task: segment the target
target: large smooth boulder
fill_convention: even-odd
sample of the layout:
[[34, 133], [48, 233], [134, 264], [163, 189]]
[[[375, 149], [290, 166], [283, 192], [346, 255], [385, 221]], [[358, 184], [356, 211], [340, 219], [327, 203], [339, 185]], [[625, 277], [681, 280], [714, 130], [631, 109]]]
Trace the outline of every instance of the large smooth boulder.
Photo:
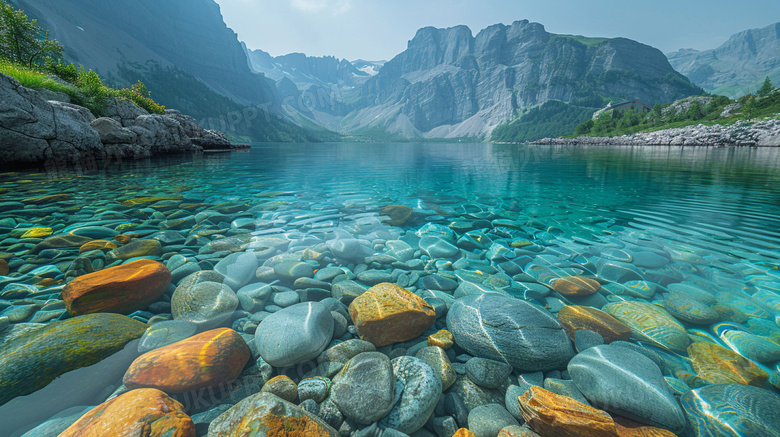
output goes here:
[[29, 394], [43, 388], [56, 378], [67, 372], [94, 364], [123, 349], [129, 342], [142, 336], [146, 328], [145, 324], [123, 315], [104, 313], [81, 316], [66, 320], [52, 322], [38, 329], [27, 331], [5, 342], [0, 357], [0, 405], [4, 404], [15, 397]]
[[63, 432], [60, 437], [108, 436], [117, 437], [196, 437], [195, 425], [190, 417], [185, 413], [183, 405], [159, 390], [153, 389], [139, 389], [128, 392], [104, 402], [88, 412]]
[[148, 352], [136, 359], [124, 375], [123, 382], [129, 389], [142, 388], [156, 388], [169, 393], [181, 393], [230, 383], [238, 377], [251, 356], [250, 349], [242, 337], [235, 330], [223, 328], [204, 332], [189, 338]]
[[642, 423], [667, 429], [677, 433], [682, 431], [686, 423], [684, 415], [660, 369], [654, 362], [642, 354], [626, 348], [612, 345], [602, 345], [592, 347], [580, 353], [572, 359], [568, 366], [569, 375], [581, 392], [592, 405]]
[[388, 414], [393, 406], [395, 391], [395, 378], [393, 372], [393, 367], [388, 356], [379, 352], [364, 352], [351, 359], [333, 380], [330, 390], [330, 397], [333, 402], [346, 417], [364, 425], [368, 425], [380, 419]]
[[184, 320], [196, 323], [202, 329], [209, 329], [217, 327], [228, 320], [233, 314], [239, 303], [238, 297], [229, 286], [222, 283], [224, 277], [216, 271], [199, 271], [188, 276], [181, 281], [175, 290], [171, 298], [171, 310], [174, 320]]
[[256, 329], [255, 338], [259, 353], [264, 360], [275, 367], [283, 367], [293, 365], [316, 358], [319, 354], [323, 352], [332, 339], [334, 327], [334, 321], [329, 309], [320, 302], [306, 302], [293, 305], [270, 315], [264, 319]]
[[692, 390], [682, 395], [681, 402], [695, 437], [716, 436], [740, 437], [745, 436], [780, 437], [780, 396], [768, 390], [756, 387], [739, 384], [714, 384]]
[[609, 303], [603, 307], [603, 311], [610, 314], [632, 329], [633, 336], [656, 346], [678, 353], [685, 353], [691, 341], [684, 327], [664, 309], [649, 303], [634, 301], [626, 301]]
[[101, 312], [115, 312], [125, 314], [144, 308], [155, 301], [164, 293], [171, 281], [171, 274], [167, 268], [159, 262], [143, 259], [81, 276], [68, 283], [63, 290], [62, 295], [66, 308], [71, 315], [80, 315]]
[[530, 303], [496, 294], [466, 296], [459, 299], [451, 306], [447, 316], [447, 326], [457, 344], [472, 355], [508, 363], [517, 371], [526, 372], [565, 368], [574, 353], [570, 340], [560, 323], [545, 310]]
[[390, 413], [379, 422], [388, 428], [392, 428], [407, 434], [412, 434], [421, 428], [430, 418], [442, 393], [442, 384], [440, 378], [430, 366], [417, 358], [405, 356], [392, 359], [393, 372], [397, 381], [401, 383], [403, 387], [400, 398], [394, 405]]

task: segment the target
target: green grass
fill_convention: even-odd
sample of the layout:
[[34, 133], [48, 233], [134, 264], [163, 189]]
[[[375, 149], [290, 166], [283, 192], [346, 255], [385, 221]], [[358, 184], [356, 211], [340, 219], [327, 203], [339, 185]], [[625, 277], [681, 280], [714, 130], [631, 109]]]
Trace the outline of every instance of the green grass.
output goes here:
[[576, 126], [586, 120], [590, 119], [597, 108], [582, 107], [555, 100], [549, 100], [543, 104], [524, 112], [512, 121], [497, 126], [492, 133], [491, 142], [521, 142], [532, 141], [548, 137], [557, 137], [573, 131]]

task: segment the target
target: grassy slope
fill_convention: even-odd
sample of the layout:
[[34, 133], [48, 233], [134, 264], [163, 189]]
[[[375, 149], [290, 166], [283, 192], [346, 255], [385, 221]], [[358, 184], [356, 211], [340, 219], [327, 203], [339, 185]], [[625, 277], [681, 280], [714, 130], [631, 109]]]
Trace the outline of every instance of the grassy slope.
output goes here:
[[[665, 110], [676, 103], [660, 106], [648, 115], [630, 112], [623, 114], [616, 114], [606, 113], [594, 121], [587, 121], [575, 129], [574, 133], [566, 136], [573, 137], [582, 135], [591, 136], [604, 136], [609, 137], [676, 128], [700, 124], [710, 125], [717, 124], [730, 124], [739, 120], [744, 120], [768, 118], [780, 118], [780, 89], [776, 89], [766, 97], [750, 95], [744, 96], [735, 101], [722, 96], [716, 96], [708, 105], [702, 105], [680, 112]], [[727, 117], [720, 117], [725, 108], [729, 106], [737, 106]]]

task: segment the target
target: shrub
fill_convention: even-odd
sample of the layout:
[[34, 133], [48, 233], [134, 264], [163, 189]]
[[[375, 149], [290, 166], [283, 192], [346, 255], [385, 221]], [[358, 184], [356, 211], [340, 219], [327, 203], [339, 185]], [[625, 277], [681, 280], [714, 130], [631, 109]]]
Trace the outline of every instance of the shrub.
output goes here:
[[70, 83], [75, 84], [78, 82], [79, 77], [79, 73], [77, 67], [71, 63], [66, 65], [59, 62], [58, 63], [48, 62], [46, 66], [46, 71]]

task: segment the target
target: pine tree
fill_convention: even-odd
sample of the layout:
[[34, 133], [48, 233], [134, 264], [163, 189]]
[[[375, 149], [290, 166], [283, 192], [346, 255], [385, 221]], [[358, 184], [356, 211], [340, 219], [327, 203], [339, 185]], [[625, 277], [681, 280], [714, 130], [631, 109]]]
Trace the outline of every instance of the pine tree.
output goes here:
[[774, 87], [771, 81], [768, 76], [767, 76], [762, 87], [758, 90], [758, 95], [762, 97], [769, 95], [774, 89]]

